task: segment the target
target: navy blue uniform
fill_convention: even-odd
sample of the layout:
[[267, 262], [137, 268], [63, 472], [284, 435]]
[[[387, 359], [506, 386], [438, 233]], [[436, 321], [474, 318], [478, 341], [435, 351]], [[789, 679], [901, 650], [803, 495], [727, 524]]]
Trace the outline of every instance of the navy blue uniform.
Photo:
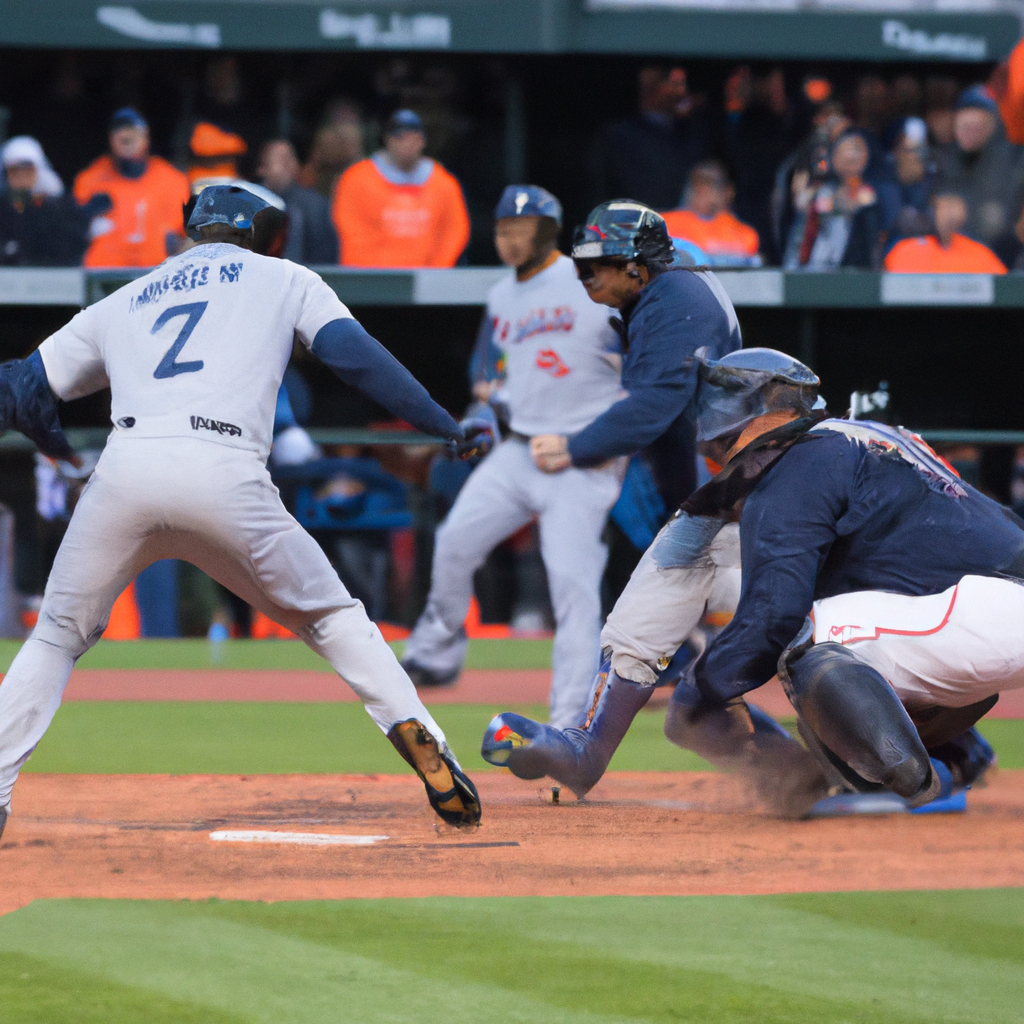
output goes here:
[[893, 453], [877, 450], [827, 427], [828, 420], [783, 454], [746, 500], [740, 520], [742, 590], [735, 617], [695, 666], [696, 683], [705, 701], [718, 704], [760, 686], [775, 674], [778, 658], [799, 631], [815, 600], [869, 589], [913, 596], [937, 594], [958, 583], [964, 575], [1024, 575], [1024, 525], [1010, 512], [966, 484], [929, 473]]
[[693, 356], [698, 347], [707, 346], [711, 357], [718, 358], [741, 347], [740, 329], [734, 309], [719, 281], [711, 274], [675, 269], [656, 276], [641, 292], [634, 305], [623, 310], [626, 348], [622, 368], [622, 387], [628, 394], [569, 440], [568, 449], [574, 466], [594, 466], [612, 457], [635, 454], [661, 437], [682, 417], [689, 421], [689, 432], [692, 436], [693, 403], [698, 377]]

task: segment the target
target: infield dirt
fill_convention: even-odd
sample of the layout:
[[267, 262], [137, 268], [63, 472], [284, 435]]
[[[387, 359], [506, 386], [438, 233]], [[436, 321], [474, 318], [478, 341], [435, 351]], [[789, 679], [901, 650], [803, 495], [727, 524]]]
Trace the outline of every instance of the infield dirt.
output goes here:
[[[1002, 771], [985, 788], [969, 793], [967, 814], [860, 818], [791, 822], [769, 819], [746, 803], [738, 779], [709, 773], [609, 773], [584, 803], [564, 791], [559, 805], [552, 805], [550, 784], [522, 782], [501, 771], [477, 776], [486, 811], [482, 827], [465, 831], [443, 827], [428, 809], [420, 783], [413, 776], [319, 775], [225, 776], [109, 776], [25, 774], [18, 783], [13, 814], [0, 846], [0, 914], [44, 897], [164, 898], [278, 900], [447, 895], [685, 895], [888, 889], [934, 889], [1024, 885], [1024, 771]], [[210, 832], [228, 829], [388, 836], [374, 845], [317, 847], [211, 841]]]

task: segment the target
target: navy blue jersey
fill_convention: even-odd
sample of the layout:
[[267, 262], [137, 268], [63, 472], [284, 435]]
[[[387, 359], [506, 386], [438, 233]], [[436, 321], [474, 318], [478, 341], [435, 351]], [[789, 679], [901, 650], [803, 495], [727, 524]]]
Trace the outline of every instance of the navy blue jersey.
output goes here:
[[[1009, 511], [956, 478], [922, 445], [920, 459], [898, 452], [898, 432], [880, 425], [825, 421], [779, 458], [746, 500], [740, 519], [742, 587], [735, 618], [710, 646], [695, 668], [696, 683], [705, 700], [717, 704], [762, 685], [775, 674], [779, 656], [799, 631], [815, 600], [858, 591], [875, 590], [915, 596], [937, 594], [956, 584], [964, 575], [1020, 575], [1024, 561], [1024, 527]], [[848, 436], [868, 429], [874, 430], [875, 438]]]
[[627, 348], [623, 359], [621, 383], [628, 394], [569, 440], [569, 451], [574, 466], [593, 466], [616, 456], [634, 454], [661, 437], [681, 415], [693, 421], [693, 402], [697, 384], [697, 370], [693, 356], [698, 347], [707, 346], [711, 357], [718, 358], [741, 347], [738, 319], [721, 283], [710, 273], [676, 269], [657, 275], [641, 292], [635, 304], [624, 312]]

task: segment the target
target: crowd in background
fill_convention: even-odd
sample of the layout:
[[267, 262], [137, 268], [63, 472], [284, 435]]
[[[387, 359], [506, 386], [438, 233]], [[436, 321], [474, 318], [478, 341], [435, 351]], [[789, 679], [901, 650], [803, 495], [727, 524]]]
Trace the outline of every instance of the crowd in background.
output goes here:
[[[720, 97], [692, 88], [685, 68], [653, 65], [639, 69], [636, 113], [598, 127], [578, 159], [577, 196], [564, 196], [570, 210], [617, 196], [640, 200], [665, 213], [672, 235], [698, 264], [729, 266], [781, 265], [787, 269], [821, 271], [848, 267], [920, 272], [1024, 270], [1024, 148], [1009, 139], [999, 100], [1006, 78], [973, 83], [942, 75], [862, 75], [842, 90], [825, 77], [737, 67], [726, 79]], [[460, 116], [455, 73], [429, 67], [416, 79], [401, 62], [381, 66], [374, 80], [379, 107], [370, 117], [355, 99], [335, 98], [323, 106], [314, 131], [294, 131], [253, 100], [237, 58], [217, 55], [205, 64], [203, 83], [173, 122], [163, 115], [160, 139], [141, 102], [105, 112], [84, 85], [72, 55], [59, 63], [49, 95], [12, 104], [11, 128], [18, 131], [1, 149], [0, 264], [30, 266], [145, 267], [187, 246], [181, 212], [204, 184], [241, 177], [260, 181], [284, 197], [291, 217], [286, 256], [304, 264], [376, 267], [442, 267], [494, 260], [479, 238], [489, 234], [489, 213], [501, 172], [476, 173], [464, 155], [489, 153], [489, 143]]]

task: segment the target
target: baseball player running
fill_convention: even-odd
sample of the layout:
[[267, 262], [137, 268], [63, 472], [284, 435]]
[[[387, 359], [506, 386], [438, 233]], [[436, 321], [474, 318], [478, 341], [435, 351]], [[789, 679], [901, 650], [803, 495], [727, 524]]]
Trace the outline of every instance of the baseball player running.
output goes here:
[[0, 367], [0, 428], [20, 428], [51, 456], [72, 455], [59, 426], [56, 404], [111, 386], [113, 433], [75, 510], [47, 583], [37, 625], [19, 652], [0, 688], [0, 827], [6, 820], [15, 779], [55, 714], [75, 661], [100, 638], [116, 595], [147, 565], [163, 557], [188, 560], [301, 638], [342, 676], [363, 700], [369, 715], [423, 780], [431, 807], [450, 825], [474, 823], [481, 817], [477, 792], [446, 745], [445, 737], [360, 603], [349, 595], [317, 544], [286, 511], [266, 469], [276, 398], [295, 337], [341, 377], [426, 433], [445, 437], [465, 452], [474, 447], [454, 420], [430, 399], [424, 388], [360, 326], [318, 275], [289, 261], [263, 256], [285, 222], [278, 198], [257, 186], [237, 184], [205, 188], [187, 225], [198, 244], [75, 316], [27, 359]]
[[430, 591], [426, 607], [408, 641], [403, 665], [416, 683], [437, 685], [453, 681], [461, 670], [467, 646], [463, 624], [472, 594], [473, 574], [495, 546], [536, 517], [539, 521], [540, 543], [556, 619], [550, 711], [551, 721], [561, 727], [573, 723], [585, 705], [599, 657], [600, 583], [608, 554], [601, 537], [609, 510], [618, 497], [625, 466], [623, 459], [610, 459], [553, 476], [539, 470], [530, 456], [530, 438], [558, 431], [572, 434], [583, 429], [621, 397], [619, 336], [609, 325], [609, 309], [591, 302], [576, 276], [573, 262], [555, 249], [562, 211], [556, 197], [534, 185], [508, 186], [495, 209], [495, 243], [501, 260], [517, 272], [489, 292], [484, 330], [506, 358], [503, 393], [510, 415], [511, 434], [475, 469], [437, 533]]
[[[912, 433], [875, 423], [828, 419], [817, 396], [818, 379], [809, 369], [781, 352], [754, 349], [702, 361], [698, 427], [702, 448], [725, 469], [691, 498], [657, 538], [624, 593], [614, 646], [623, 670], [655, 669], [685, 634], [720, 575], [732, 572], [727, 533], [738, 516], [744, 580], [735, 617], [676, 688], [665, 724], [668, 738], [718, 763], [747, 770], [770, 806], [784, 814], [856, 813], [861, 809], [933, 808], [983, 775], [995, 754], [974, 727], [1004, 689], [1024, 686], [1024, 651], [1018, 627], [1024, 604], [1024, 530], [1013, 515], [963, 482]], [[503, 714], [504, 728], [526, 730], [518, 748], [505, 738], [507, 761], [517, 775], [553, 774], [582, 795], [597, 781], [632, 718], [631, 709], [605, 687], [585, 728], [561, 735]], [[794, 707], [810, 754], [743, 698], [778, 672]]]

